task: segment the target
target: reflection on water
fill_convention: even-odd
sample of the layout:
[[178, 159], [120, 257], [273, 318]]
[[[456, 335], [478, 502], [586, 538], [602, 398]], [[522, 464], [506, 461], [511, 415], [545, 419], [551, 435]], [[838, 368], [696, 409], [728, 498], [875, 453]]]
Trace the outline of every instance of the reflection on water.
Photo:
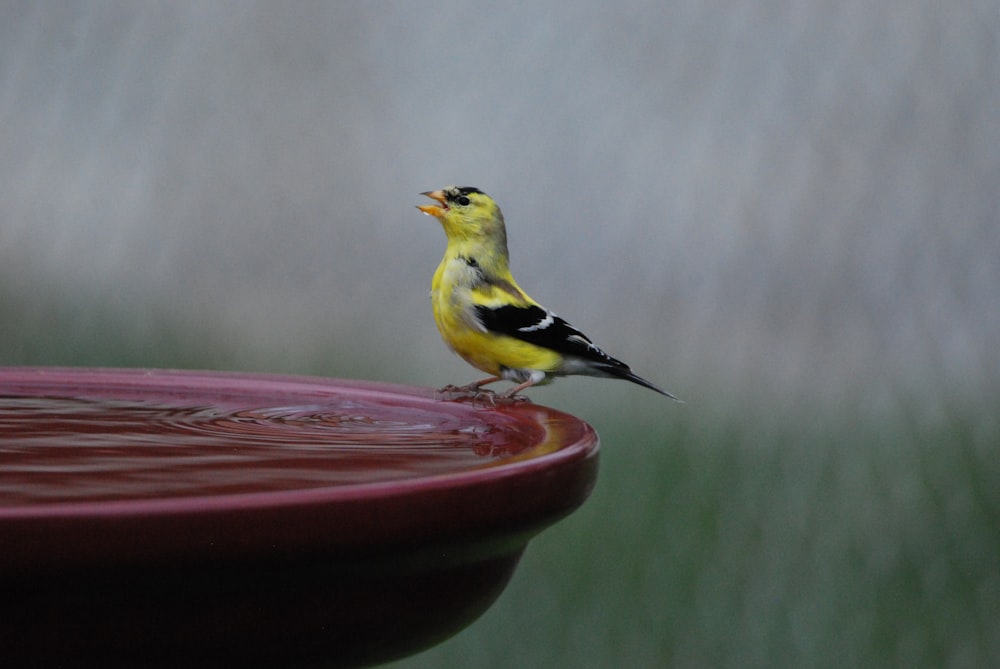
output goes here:
[[219, 494], [308, 488], [392, 480], [453, 472], [501, 462], [539, 443], [541, 430], [495, 412], [432, 411], [418, 406], [397, 406], [333, 397], [323, 403], [280, 406], [261, 406], [108, 399], [84, 396], [62, 397], [0, 396], [0, 506], [44, 502]]

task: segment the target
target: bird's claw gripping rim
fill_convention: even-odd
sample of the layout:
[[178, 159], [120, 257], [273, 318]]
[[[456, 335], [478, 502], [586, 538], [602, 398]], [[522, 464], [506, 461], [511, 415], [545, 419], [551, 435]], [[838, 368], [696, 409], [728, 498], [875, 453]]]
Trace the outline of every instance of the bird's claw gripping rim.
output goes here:
[[472, 385], [466, 386], [458, 386], [450, 384], [436, 390], [437, 399], [444, 401], [465, 401], [477, 406], [482, 406], [488, 408], [495, 408], [498, 404], [531, 403], [531, 399], [523, 395], [508, 395]]

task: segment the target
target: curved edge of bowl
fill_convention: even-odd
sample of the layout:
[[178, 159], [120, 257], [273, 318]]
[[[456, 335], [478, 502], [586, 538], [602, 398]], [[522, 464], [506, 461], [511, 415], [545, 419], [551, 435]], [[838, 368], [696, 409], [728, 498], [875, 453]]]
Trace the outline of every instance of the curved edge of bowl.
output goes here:
[[[543, 406], [514, 404], [497, 410], [529, 420], [546, 419], [545, 433], [531, 449], [502, 466], [392, 484], [290, 492], [238, 495], [207, 506], [197, 499], [157, 504], [52, 507], [33, 513], [0, 515], [0, 588], [9, 595], [0, 600], [0, 627], [21, 642], [5, 659], [7, 666], [38, 666], [38, 662], [111, 666], [216, 666], [250, 661], [295, 666], [355, 666], [388, 661], [427, 648], [456, 633], [480, 616], [503, 591], [531, 537], [582, 505], [596, 482], [599, 444], [596, 432], [582, 421]], [[418, 401], [433, 401], [432, 390], [393, 388]], [[381, 385], [360, 383], [365, 392], [380, 392]], [[306, 377], [307, 382], [320, 385], [332, 381]], [[291, 384], [301, 382], [301, 377], [280, 377]], [[232, 379], [271, 377], [235, 374]]]

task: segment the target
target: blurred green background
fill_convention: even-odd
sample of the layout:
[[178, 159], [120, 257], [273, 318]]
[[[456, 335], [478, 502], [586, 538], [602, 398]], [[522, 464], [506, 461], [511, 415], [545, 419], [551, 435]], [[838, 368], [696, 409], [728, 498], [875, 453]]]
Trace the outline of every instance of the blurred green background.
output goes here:
[[532, 542], [509, 588], [483, 618], [450, 641], [392, 667], [549, 667], [1000, 666], [1000, 70], [1000, 11], [985, 2], [731, 2], [535, 3], [526, 9], [458, 3], [0, 2], [0, 364], [180, 367], [316, 374], [437, 386], [476, 379], [479, 374], [448, 353], [433, 327], [426, 291], [445, 241], [436, 222], [413, 209], [421, 191], [453, 184], [479, 186], [498, 200], [507, 216], [513, 268], [522, 286], [646, 376], [686, 400], [683, 406], [623, 383], [573, 378], [532, 392], [533, 400], [577, 414], [598, 428], [603, 446], [599, 485], [583, 508]]

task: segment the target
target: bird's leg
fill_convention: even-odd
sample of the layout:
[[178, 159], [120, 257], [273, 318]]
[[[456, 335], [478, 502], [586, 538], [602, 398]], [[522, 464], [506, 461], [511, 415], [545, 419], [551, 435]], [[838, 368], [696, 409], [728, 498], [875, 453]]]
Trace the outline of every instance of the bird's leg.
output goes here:
[[506, 400], [517, 401], [523, 401], [530, 402], [529, 397], [517, 395], [519, 392], [536, 384], [539, 381], [535, 379], [530, 379], [500, 394], [499, 397]]
[[491, 391], [482, 391], [479, 389], [483, 386], [502, 380], [502, 377], [497, 376], [493, 376], [472, 383], [462, 387], [461, 390], [468, 392], [493, 392]]
[[502, 377], [494, 376], [471, 383], [464, 386], [457, 386], [453, 384], [448, 384], [437, 391], [442, 394], [451, 394], [455, 393], [470, 394], [485, 391], [479, 391], [482, 386], [502, 380]]
[[457, 399], [470, 398], [475, 402], [482, 402], [490, 406], [495, 406], [495, 400], [497, 395], [494, 391], [486, 389], [482, 389], [482, 386], [502, 380], [502, 377], [494, 376], [474, 382], [464, 386], [457, 386], [450, 384], [438, 390], [438, 394], [447, 395], [449, 399]]
[[481, 387], [504, 379], [502, 377], [494, 376], [462, 386], [457, 386], [450, 384], [438, 390], [439, 394], [449, 396], [449, 399], [462, 399], [469, 398], [474, 402], [478, 402], [490, 407], [494, 407], [498, 400], [513, 402], [530, 402], [529, 398], [517, 395], [518, 392], [537, 383], [537, 380], [529, 380], [501, 393], [499, 393]]

